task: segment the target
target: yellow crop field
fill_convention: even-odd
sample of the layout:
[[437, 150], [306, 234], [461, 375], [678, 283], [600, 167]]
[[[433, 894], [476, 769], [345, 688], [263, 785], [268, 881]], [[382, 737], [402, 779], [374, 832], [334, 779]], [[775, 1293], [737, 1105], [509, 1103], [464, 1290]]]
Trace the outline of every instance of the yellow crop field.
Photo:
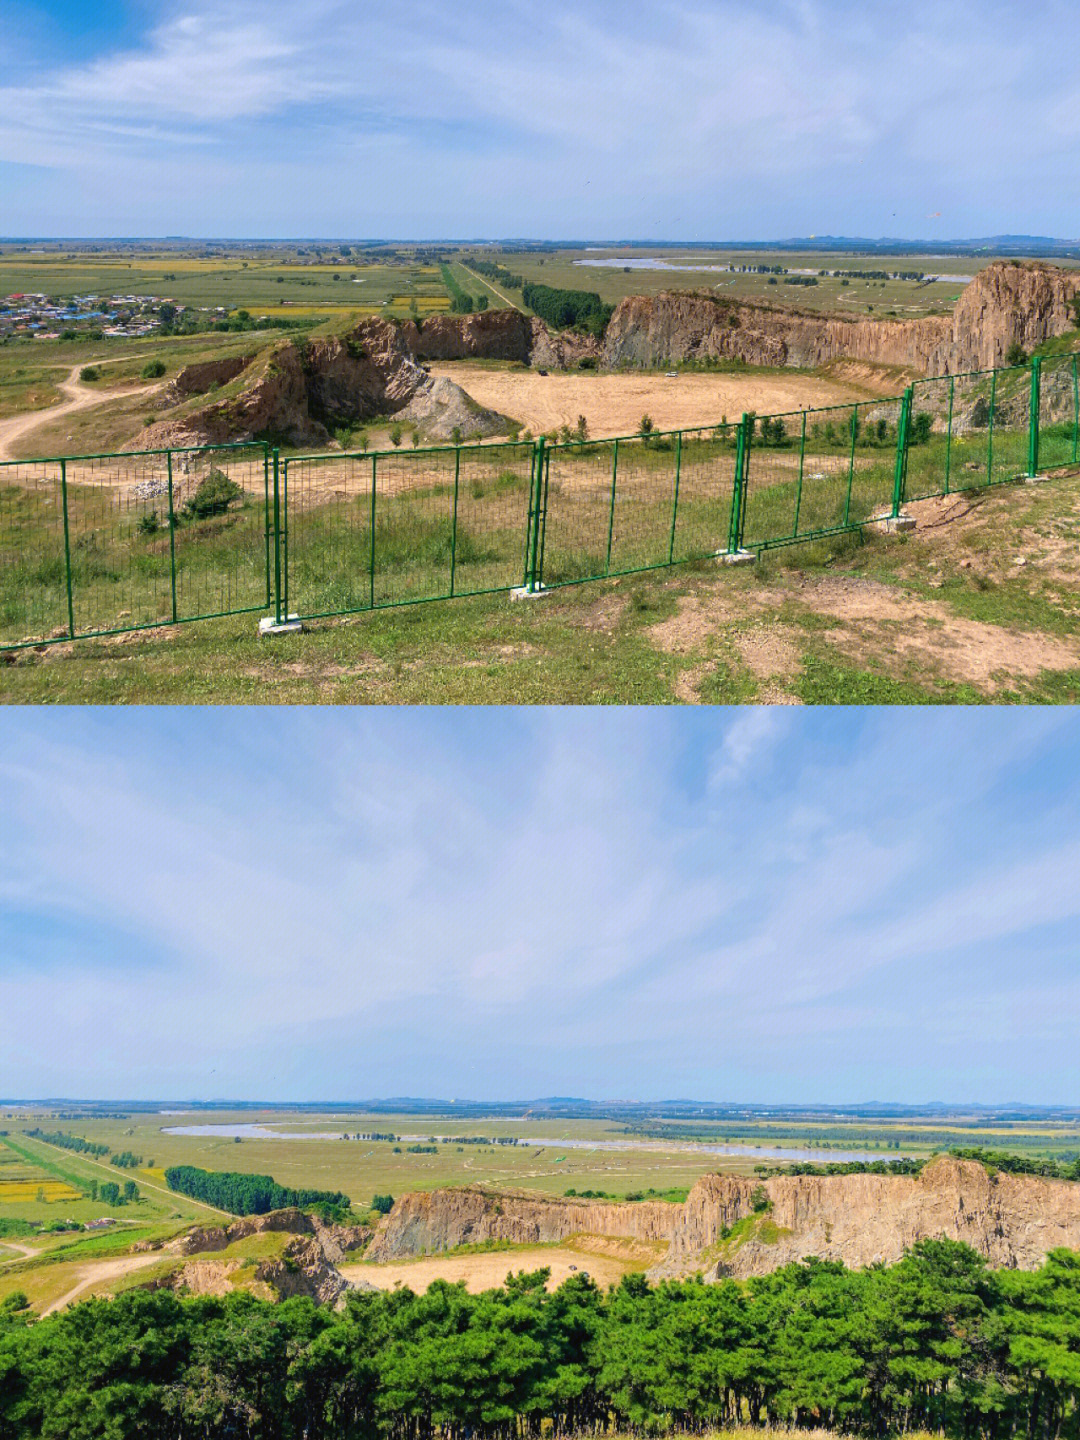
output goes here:
[[0, 1204], [32, 1201], [38, 1197], [39, 1191], [43, 1193], [46, 1202], [82, 1199], [81, 1193], [65, 1182], [52, 1179], [28, 1179], [8, 1180], [0, 1180]]

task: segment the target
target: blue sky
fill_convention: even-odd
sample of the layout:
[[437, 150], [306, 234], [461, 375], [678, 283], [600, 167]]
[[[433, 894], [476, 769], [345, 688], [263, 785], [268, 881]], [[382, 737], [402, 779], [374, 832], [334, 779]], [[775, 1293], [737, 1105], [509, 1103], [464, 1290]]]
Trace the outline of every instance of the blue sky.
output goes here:
[[167, 710], [5, 714], [0, 729], [0, 1096], [319, 1099], [401, 1094], [515, 1099], [544, 1095], [806, 1102], [868, 1100], [1076, 1103], [1080, 846], [1080, 728], [1069, 713], [1030, 711], [602, 711], [359, 712]]
[[259, 0], [140, 0], [136, 3], [6, 0], [0, 66], [0, 234], [411, 237], [637, 237], [695, 240], [835, 233], [942, 238], [1016, 232], [1075, 236], [1080, 122], [1080, 75], [1075, 62], [1075, 0], [1047, 0], [1021, 9], [1007, 0], [631, 0], [614, 7], [602, 0], [477, 0], [458, 6], [429, 0]]

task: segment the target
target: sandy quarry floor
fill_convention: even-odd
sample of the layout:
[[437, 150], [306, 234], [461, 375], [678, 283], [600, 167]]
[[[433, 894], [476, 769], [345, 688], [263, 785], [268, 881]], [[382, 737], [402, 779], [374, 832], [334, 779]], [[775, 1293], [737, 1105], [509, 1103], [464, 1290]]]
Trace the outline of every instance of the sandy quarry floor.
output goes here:
[[400, 1283], [422, 1294], [436, 1278], [455, 1283], [463, 1280], [472, 1294], [502, 1285], [508, 1274], [550, 1268], [549, 1289], [554, 1289], [573, 1274], [587, 1273], [602, 1289], [618, 1283], [625, 1273], [643, 1270], [656, 1263], [664, 1246], [656, 1247], [632, 1241], [598, 1239], [590, 1237], [564, 1247], [546, 1246], [452, 1256], [431, 1256], [422, 1259], [381, 1264], [356, 1264], [339, 1266], [341, 1273], [351, 1281], [366, 1281], [380, 1289], [391, 1289]]
[[517, 420], [536, 434], [576, 425], [579, 414], [585, 416], [591, 437], [600, 438], [636, 433], [642, 415], [647, 412], [658, 429], [667, 430], [717, 424], [725, 415], [732, 422], [751, 409], [759, 414], [772, 414], [868, 398], [866, 386], [802, 375], [682, 374], [678, 376], [578, 373], [540, 375], [535, 371], [495, 370], [463, 361], [430, 365], [432, 375], [450, 377], [482, 405]]

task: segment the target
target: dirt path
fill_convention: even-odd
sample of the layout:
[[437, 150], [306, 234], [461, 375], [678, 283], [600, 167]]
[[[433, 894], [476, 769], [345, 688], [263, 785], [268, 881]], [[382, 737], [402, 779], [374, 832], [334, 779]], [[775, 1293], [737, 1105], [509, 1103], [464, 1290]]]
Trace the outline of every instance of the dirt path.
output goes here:
[[103, 1280], [114, 1279], [162, 1260], [161, 1253], [149, 1253], [127, 1257], [86, 1263], [78, 1268], [79, 1282], [40, 1313], [43, 1318], [65, 1307], [92, 1286]]
[[459, 262], [463, 270], [486, 288], [511, 309], [520, 309], [513, 300], [493, 284], [463, 263]]
[[[0, 421], [0, 461], [17, 458], [12, 453], [11, 446], [27, 434], [57, 418], [95, 407], [130, 393], [133, 387], [130, 382], [125, 385], [103, 389], [79, 380], [79, 374], [86, 362], [81, 362], [70, 371], [66, 379], [58, 383], [59, 390], [68, 398], [59, 404], [17, 415]], [[163, 387], [161, 383], [141, 389], [140, 393], [150, 394]], [[107, 363], [113, 364], [137, 357], [133, 356], [110, 357]]]
[[661, 374], [606, 374], [564, 373], [541, 376], [538, 371], [491, 370], [465, 361], [431, 364], [431, 374], [453, 379], [478, 403], [515, 419], [536, 433], [548, 433], [585, 415], [590, 435], [600, 437], [636, 433], [642, 414], [647, 413], [660, 431], [717, 424], [723, 417], [735, 422], [744, 411], [772, 414], [867, 399], [866, 387], [851, 382], [806, 375], [767, 375], [719, 373], [682, 373], [673, 379]]
[[33, 1247], [8, 1239], [0, 1243], [0, 1249], [12, 1250], [18, 1253], [6, 1260], [0, 1262], [0, 1264], [11, 1264], [23, 1257], [34, 1257], [40, 1252]]

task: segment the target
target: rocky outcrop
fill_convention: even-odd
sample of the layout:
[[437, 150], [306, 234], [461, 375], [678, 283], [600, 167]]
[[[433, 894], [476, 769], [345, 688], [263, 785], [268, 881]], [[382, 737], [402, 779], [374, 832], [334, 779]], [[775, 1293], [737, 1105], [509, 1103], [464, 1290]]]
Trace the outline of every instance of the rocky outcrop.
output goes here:
[[[708, 1278], [762, 1274], [809, 1255], [855, 1267], [898, 1261], [919, 1239], [945, 1238], [968, 1243], [996, 1268], [1038, 1268], [1050, 1249], [1061, 1246], [1080, 1250], [1080, 1184], [1002, 1173], [990, 1174], [982, 1164], [941, 1156], [914, 1177], [865, 1174], [820, 1177], [780, 1176], [763, 1181], [718, 1175], [704, 1177], [691, 1191], [659, 1273], [686, 1274], [703, 1268]], [[754, 1200], [763, 1189], [769, 1202], [768, 1212], [755, 1211]], [[746, 1237], [724, 1234], [742, 1223], [747, 1226]], [[753, 1218], [764, 1212], [768, 1223], [754, 1227]]]
[[[369, 1242], [372, 1232], [368, 1227], [327, 1224], [317, 1217], [291, 1208], [263, 1215], [245, 1217], [223, 1227], [195, 1227], [165, 1246], [165, 1250], [185, 1258], [185, 1264], [152, 1282], [152, 1288], [183, 1289], [195, 1294], [226, 1294], [239, 1283], [268, 1299], [282, 1299], [305, 1294], [321, 1304], [336, 1305], [351, 1286], [335, 1267]], [[268, 1233], [282, 1233], [291, 1236], [278, 1254], [249, 1261], [239, 1255], [217, 1261], [205, 1258], [251, 1236]]]
[[608, 367], [696, 359], [740, 360], [749, 365], [815, 367], [838, 358], [907, 368], [922, 375], [942, 375], [1000, 366], [1015, 342], [1028, 350], [1048, 338], [1065, 333], [1076, 324], [1071, 301], [1080, 291], [1080, 273], [1042, 264], [996, 263], [983, 270], [963, 291], [952, 315], [912, 320], [849, 319], [759, 303], [741, 303], [697, 293], [663, 292], [655, 297], [631, 296], [619, 303], [605, 333], [602, 358]]
[[421, 327], [410, 321], [402, 326], [402, 335], [416, 357], [422, 360], [445, 360], [471, 358], [490, 358], [528, 363], [532, 341], [532, 331], [529, 319], [516, 309], [491, 310], [462, 316], [444, 315], [433, 316], [424, 320]]
[[165, 397], [167, 403], [177, 403], [192, 396], [206, 393], [215, 387], [227, 384], [244, 371], [254, 358], [254, 352], [244, 355], [196, 363], [183, 367], [166, 388]]
[[995, 1267], [1037, 1269], [1050, 1249], [1061, 1246], [1080, 1250], [1080, 1184], [987, 1171], [980, 1163], [940, 1156], [916, 1176], [857, 1174], [819, 1177], [784, 1175], [765, 1180], [712, 1174], [697, 1182], [683, 1205], [660, 1202], [616, 1203], [567, 1200], [457, 1188], [401, 1197], [381, 1225], [364, 1258], [383, 1262], [496, 1239], [523, 1245], [563, 1240], [576, 1233], [669, 1241], [668, 1251], [650, 1274], [655, 1278], [703, 1273], [707, 1279], [760, 1275], [811, 1255], [856, 1267], [896, 1261], [921, 1238], [948, 1238], [969, 1244]]
[[281, 1232], [316, 1237], [326, 1257], [338, 1264], [348, 1252], [367, 1245], [373, 1232], [367, 1227], [328, 1224], [318, 1217], [294, 1208], [287, 1208], [265, 1214], [242, 1217], [226, 1226], [212, 1227], [196, 1226], [166, 1245], [167, 1250], [180, 1255], [191, 1255], [223, 1250], [235, 1242], [256, 1234]]
[[448, 438], [455, 425], [465, 434], [503, 434], [509, 426], [505, 418], [476, 405], [454, 381], [432, 378], [410, 349], [412, 327], [398, 326], [377, 317], [361, 321], [343, 336], [321, 337], [305, 343], [289, 341], [278, 344], [250, 369], [250, 380], [238, 393], [165, 419], [145, 430], [131, 443], [134, 449], [227, 443], [267, 437], [292, 446], [327, 446], [334, 428], [397, 413], [419, 425], [434, 438]]
[[380, 1261], [443, 1251], [461, 1245], [495, 1240], [524, 1245], [562, 1240], [576, 1234], [625, 1236], [646, 1240], [671, 1240], [683, 1207], [660, 1202], [616, 1203], [582, 1200], [556, 1200], [534, 1195], [494, 1193], [472, 1188], [457, 1187], [402, 1196], [382, 1223], [365, 1255], [365, 1260]]

